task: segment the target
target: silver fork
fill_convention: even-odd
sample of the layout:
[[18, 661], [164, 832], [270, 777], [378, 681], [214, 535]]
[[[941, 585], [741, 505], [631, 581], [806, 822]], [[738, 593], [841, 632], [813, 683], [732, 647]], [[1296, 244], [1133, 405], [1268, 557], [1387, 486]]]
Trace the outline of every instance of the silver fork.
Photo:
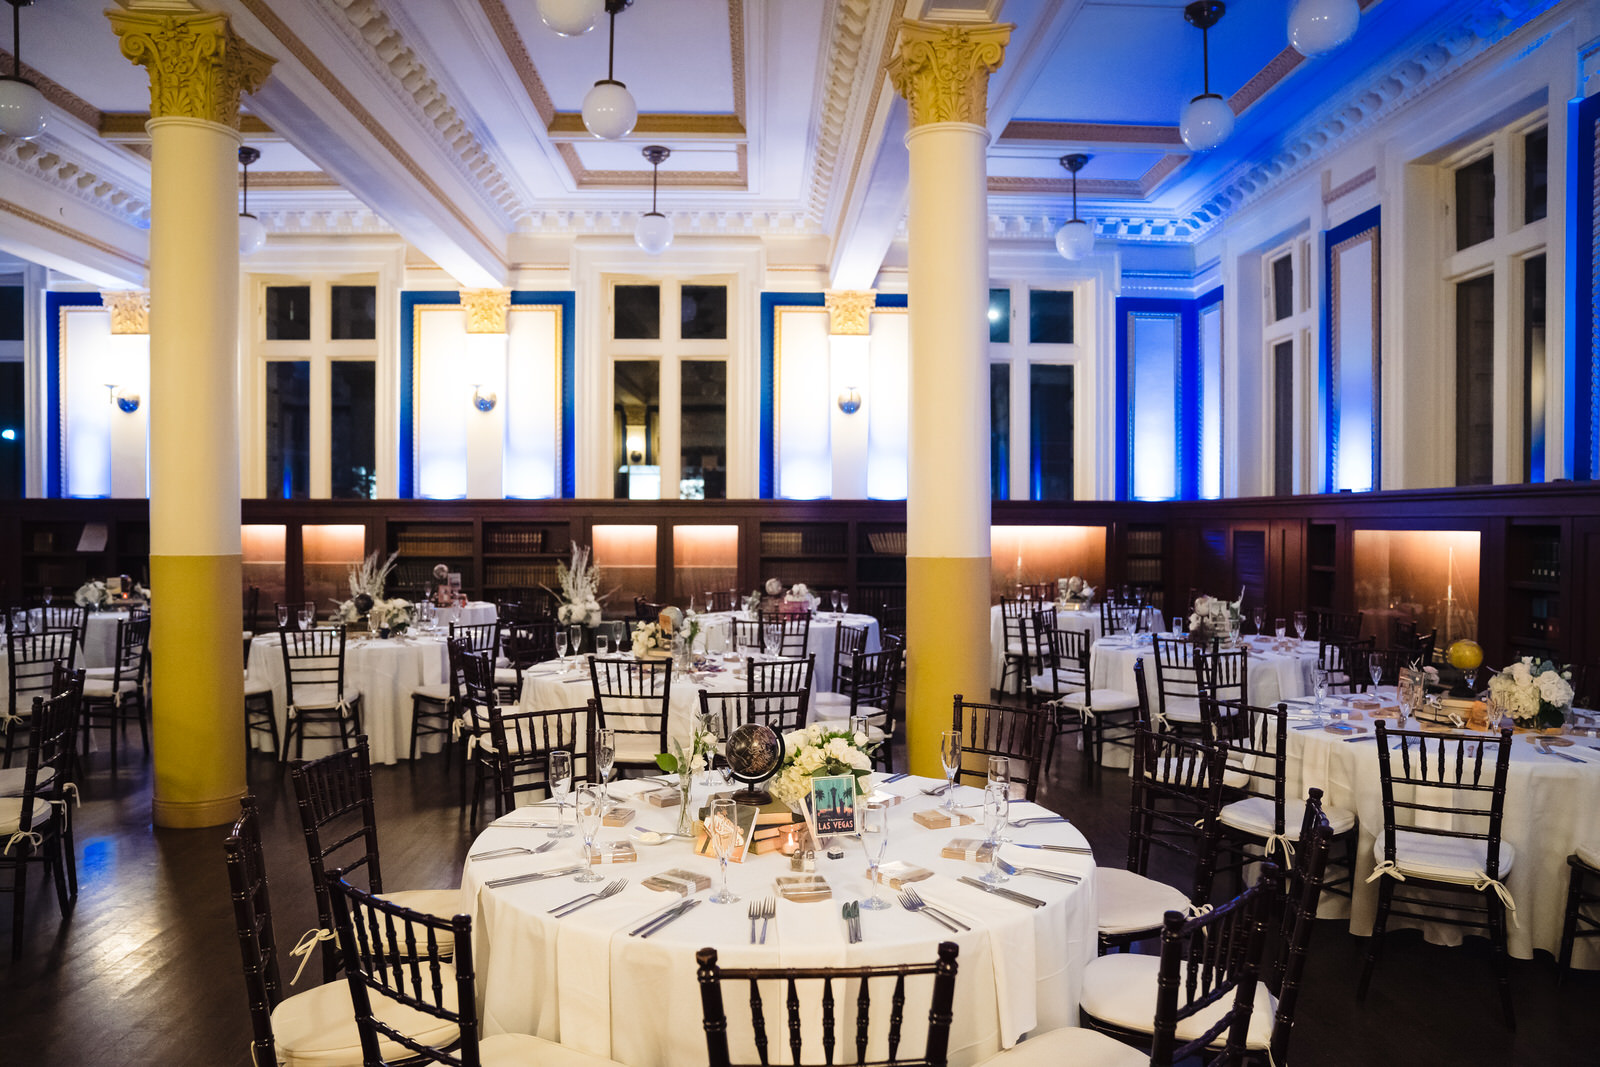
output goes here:
[[760, 943], [765, 944], [767, 936], [769, 920], [775, 917], [775, 898], [767, 897], [762, 901], [761, 912], [762, 924], [760, 938]]
[[1025, 827], [1037, 824], [1060, 823], [1066, 823], [1070, 821], [1063, 816], [1055, 815], [1039, 816], [1027, 817], [1011, 821], [1009, 825], [1015, 827]]
[[1049, 869], [1024, 866], [1016, 866], [1001, 858], [997, 858], [997, 867], [1007, 875], [1026, 874], [1077, 885], [1081, 880], [1080, 876]]
[[471, 854], [467, 856], [469, 860], [484, 860], [513, 855], [526, 854], [531, 855], [543, 853], [558, 843], [557, 839], [550, 839], [533, 848], [528, 848], [520, 846], [513, 846]]
[[613, 896], [622, 891], [627, 886], [627, 879], [617, 879], [607, 883], [600, 891], [577, 898], [549, 911], [549, 913], [559, 918], [565, 917], [589, 905]]
[[931, 917], [941, 922], [954, 931], [970, 930], [969, 926], [960, 920], [938, 909], [926, 904], [915, 889], [909, 885], [901, 890], [901, 898], [903, 906], [912, 911], [924, 911]]
[[755, 944], [757, 939], [756, 934], [756, 923], [762, 916], [762, 912], [763, 902], [759, 900], [752, 900], [748, 907], [748, 916], [750, 923], [750, 943]]

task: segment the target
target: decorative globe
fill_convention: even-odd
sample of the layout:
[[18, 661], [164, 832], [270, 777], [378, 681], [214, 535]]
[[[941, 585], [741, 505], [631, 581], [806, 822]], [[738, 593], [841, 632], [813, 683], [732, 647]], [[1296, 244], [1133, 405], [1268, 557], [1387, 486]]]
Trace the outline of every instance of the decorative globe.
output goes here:
[[754, 787], [776, 775], [783, 759], [784, 743], [777, 733], [769, 726], [759, 723], [745, 723], [734, 730], [725, 744], [725, 755], [732, 777], [746, 785], [748, 789], [735, 794], [735, 800], [763, 805], [770, 800], [770, 795]]
[[1358, 28], [1361, 12], [1359, 0], [1300, 0], [1291, 10], [1288, 23], [1288, 32], [1291, 45], [1304, 56], [1315, 56], [1333, 51], [1349, 41]]
[[1185, 106], [1180, 119], [1180, 135], [1184, 143], [1192, 150], [1197, 152], [1210, 150], [1222, 144], [1232, 133], [1235, 122], [1235, 115], [1225, 100], [1218, 94], [1205, 94], [1194, 98]]
[[1459, 639], [1451, 644], [1446, 652], [1450, 665], [1461, 670], [1475, 670], [1481, 666], [1484, 660], [1482, 647], [1476, 642], [1470, 639]]
[[374, 602], [372, 597], [364, 592], [356, 596], [353, 601], [353, 605], [358, 613], [365, 614], [371, 610]]
[[582, 102], [582, 119], [587, 130], [595, 137], [610, 140], [620, 139], [632, 132], [637, 120], [637, 105], [623, 82], [612, 80], [602, 80], [595, 83]]

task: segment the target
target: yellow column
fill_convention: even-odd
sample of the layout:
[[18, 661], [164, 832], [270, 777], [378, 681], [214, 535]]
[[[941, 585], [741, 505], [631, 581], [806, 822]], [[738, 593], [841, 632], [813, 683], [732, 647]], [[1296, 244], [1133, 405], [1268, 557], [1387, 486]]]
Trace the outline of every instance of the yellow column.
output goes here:
[[986, 93], [988, 76], [1001, 65], [1011, 26], [991, 24], [947, 24], [905, 21], [898, 51], [887, 71], [909, 106], [908, 298], [910, 322], [908, 538], [907, 547], [908, 751], [914, 773], [939, 775], [939, 733], [949, 727], [953, 694], [986, 701], [989, 691], [990, 492], [989, 484], [987, 318]]
[[148, 69], [151, 85], [152, 188], [150, 254], [150, 483], [153, 709], [155, 824], [170, 827], [216, 826], [233, 819], [245, 788], [242, 685], [237, 322], [238, 296], [237, 158], [239, 96], [262, 85], [274, 61], [238, 38], [223, 15], [112, 10], [107, 14], [127, 59]]

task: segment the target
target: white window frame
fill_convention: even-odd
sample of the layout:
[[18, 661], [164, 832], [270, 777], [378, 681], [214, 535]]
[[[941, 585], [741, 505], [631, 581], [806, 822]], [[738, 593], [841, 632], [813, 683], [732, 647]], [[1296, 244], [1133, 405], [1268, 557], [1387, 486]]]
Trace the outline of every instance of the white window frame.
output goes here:
[[[1286, 340], [1292, 343], [1294, 376], [1291, 408], [1296, 422], [1290, 434], [1294, 451], [1292, 462], [1292, 491], [1296, 494], [1316, 493], [1319, 482], [1313, 463], [1317, 450], [1312, 447], [1312, 434], [1322, 425], [1316, 410], [1318, 369], [1315, 364], [1318, 309], [1312, 290], [1314, 246], [1311, 233], [1302, 233], [1265, 251], [1261, 256], [1262, 298], [1262, 320], [1261, 350], [1264, 366], [1266, 425], [1262, 491], [1271, 495], [1276, 489], [1276, 346]], [[1291, 260], [1292, 311], [1289, 317], [1274, 322], [1274, 263], [1287, 254]]]
[[[1010, 468], [1008, 474], [1008, 500], [1030, 501], [1031, 449], [1031, 367], [1035, 364], [1067, 365], [1073, 368], [1073, 500], [1095, 499], [1096, 441], [1091, 425], [1096, 383], [1094, 375], [1093, 343], [1085, 340], [1096, 335], [1093, 285], [1085, 280], [1053, 284], [1049, 279], [1022, 279], [992, 280], [987, 288], [1009, 290], [1010, 342], [989, 342], [988, 363], [1009, 365], [1009, 419]], [[1033, 343], [1022, 333], [1029, 328], [1032, 290], [1071, 292], [1073, 299], [1073, 344]]]

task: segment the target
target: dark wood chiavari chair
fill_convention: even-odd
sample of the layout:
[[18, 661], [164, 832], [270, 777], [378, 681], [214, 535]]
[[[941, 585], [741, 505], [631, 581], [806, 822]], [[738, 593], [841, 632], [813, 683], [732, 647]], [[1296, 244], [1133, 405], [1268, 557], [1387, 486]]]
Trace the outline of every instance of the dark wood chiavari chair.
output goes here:
[[496, 817], [516, 810], [518, 794], [535, 792], [550, 796], [549, 755], [555, 751], [564, 751], [572, 756], [573, 783], [600, 781], [595, 761], [598, 716], [595, 702], [591, 699], [583, 707], [507, 712], [492, 703], [489, 708], [489, 735], [496, 787]]
[[1363, 618], [1363, 612], [1347, 612], [1328, 609], [1313, 609], [1308, 612], [1309, 627], [1307, 638], [1316, 640], [1347, 644], [1360, 638]]
[[85, 681], [82, 704], [83, 759], [87, 761], [90, 736], [93, 730], [103, 727], [107, 729], [112, 767], [117, 767], [119, 739], [125, 725], [130, 719], [137, 723], [145, 753], [150, 753], [144, 681], [150, 622], [147, 617], [141, 620], [121, 620], [117, 621], [114, 665], [110, 677], [90, 677]]
[[698, 693], [702, 718], [712, 724], [713, 731], [719, 739], [725, 739], [739, 726], [752, 722], [768, 726], [780, 736], [799, 729], [806, 724], [806, 699], [808, 694], [803, 691], [739, 691], [711, 692], [702, 690]]
[[791, 659], [805, 658], [809, 653], [810, 629], [812, 617], [810, 612], [761, 611], [758, 617], [764, 643], [767, 636], [775, 631], [777, 636], [776, 655]]
[[617, 739], [616, 768], [620, 777], [624, 770], [642, 771], [647, 774], [657, 772], [656, 754], [666, 752], [672, 677], [671, 662], [663, 660], [641, 660], [597, 657], [589, 658], [593, 694], [597, 705], [599, 728], [614, 729]]
[[42, 863], [55, 885], [60, 912], [64, 920], [77, 895], [75, 853], [69, 812], [69, 772], [72, 765], [83, 677], [81, 671], [73, 671], [56, 680], [63, 690], [57, 695], [33, 697], [30, 713], [30, 731], [20, 787], [14, 802], [0, 800], [0, 869], [9, 868], [13, 908], [11, 959], [16, 962], [21, 956], [24, 934], [28, 865]]
[[1152, 717], [1161, 728], [1191, 735], [1203, 735], [1203, 723], [1199, 701], [1203, 683], [1202, 670], [1204, 656], [1188, 638], [1157, 634], [1152, 639], [1153, 645], [1157, 698]]
[[[342, 625], [304, 630], [280, 628], [279, 632], [284, 668], [286, 703], [286, 722], [280, 759], [287, 760], [290, 746], [294, 745], [296, 759], [303, 757], [304, 741], [308, 738], [329, 740], [337, 738], [341, 746], [349, 746], [361, 732], [360, 693], [345, 685], [346, 631]], [[336, 733], [307, 733], [309, 726], [331, 726], [338, 728]]]
[[1002, 596], [1000, 600], [1002, 628], [1003, 667], [999, 686], [1000, 692], [1007, 692], [1011, 680], [1015, 678], [1016, 692], [1020, 694], [1027, 679], [1034, 672], [1030, 670], [1033, 658], [1030, 630], [1036, 605], [1034, 601]]
[[666, 605], [651, 601], [641, 596], [636, 596], [634, 600], [635, 616], [638, 622], [656, 622], [661, 612], [665, 609]]
[[1050, 728], [1045, 751], [1045, 770], [1049, 773], [1060, 737], [1080, 733], [1083, 738], [1085, 780], [1091, 780], [1104, 756], [1100, 716], [1131, 712], [1137, 708], [1137, 700], [1133, 695], [1110, 689], [1094, 689], [1091, 684], [1090, 639], [1087, 631], [1051, 628], [1037, 631], [1038, 656], [1042, 671], [1030, 679], [1029, 686], [1032, 700], [1050, 708]]
[[1564, 914], [1563, 932], [1558, 951], [1558, 963], [1562, 982], [1570, 971], [1573, 951], [1578, 940], [1600, 938], [1600, 846], [1583, 846], [1568, 856], [1569, 882]]
[[904, 666], [904, 651], [897, 647], [888, 647], [876, 653], [859, 652], [854, 658], [847, 689], [835, 695], [844, 699], [813, 705], [813, 716], [818, 721], [847, 724], [852, 717], [861, 716], [868, 720], [868, 735], [874, 744], [873, 761], [885, 771], [893, 771], [893, 743], [900, 714], [896, 701]]
[[61, 630], [11, 634], [7, 636], [8, 668], [7, 712], [4, 718], [5, 747], [3, 767], [10, 768], [19, 732], [29, 729], [33, 697], [51, 695], [53, 683], [59, 671], [73, 672], [80, 643], [74, 630]]
[[837, 624], [835, 646], [832, 664], [832, 691], [836, 693], [842, 690], [848, 682], [854, 655], [865, 651], [870, 629], [866, 626], [853, 626], [842, 623]]
[[1026, 798], [1030, 803], [1036, 799], [1041, 775], [1045, 735], [1050, 720], [1045, 709], [1009, 706], [967, 701], [959, 693], [953, 697], [952, 728], [961, 735], [963, 761], [954, 778], [958, 785], [965, 777], [981, 788], [987, 781], [987, 761], [981, 757], [1002, 756], [1008, 759], [1011, 782], [1024, 784]]

